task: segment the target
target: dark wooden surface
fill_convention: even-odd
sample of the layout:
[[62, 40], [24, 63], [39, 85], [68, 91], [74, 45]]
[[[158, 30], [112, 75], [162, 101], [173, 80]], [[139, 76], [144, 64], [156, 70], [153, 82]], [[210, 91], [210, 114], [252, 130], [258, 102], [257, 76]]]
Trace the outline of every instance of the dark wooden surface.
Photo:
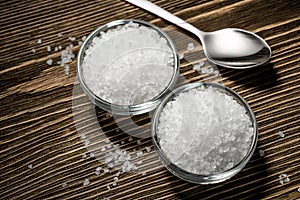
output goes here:
[[[125, 127], [130, 123], [129, 118], [121, 117], [116, 120], [107, 116], [105, 111], [93, 108], [85, 99], [83, 92], [77, 91], [75, 60], [70, 65], [70, 75], [66, 76], [63, 68], [56, 64], [48, 66], [45, 61], [51, 58], [56, 62], [60, 57], [60, 52], [47, 52], [46, 47], [71, 44], [67, 37], [74, 36], [78, 38], [88, 34], [101, 25], [117, 19], [132, 18], [147, 21], [172, 32], [184, 33], [179, 29], [147, 12], [120, 0], [70, 0], [66, 1], [56, 0], [12, 0], [0, 2], [0, 76], [1, 80], [0, 85], [0, 199], [102, 199], [106, 197], [113, 199], [300, 199], [300, 192], [296, 192], [300, 185], [300, 75], [299, 53], [300, 47], [300, 2], [293, 0], [210, 0], [157, 0], [153, 2], [205, 31], [211, 31], [228, 27], [242, 28], [256, 33], [265, 39], [271, 46], [273, 53], [270, 63], [264, 66], [247, 70], [234, 70], [219, 68], [223, 84], [233, 89], [248, 101], [257, 118], [259, 129], [259, 140], [257, 149], [262, 149], [266, 152], [264, 157], [259, 156], [258, 150], [245, 168], [235, 177], [221, 184], [204, 186], [188, 183], [177, 178], [165, 169], [152, 153], [149, 159], [150, 169], [145, 176], [138, 172], [121, 174], [119, 185], [108, 190], [106, 186], [112, 182], [115, 172], [98, 175], [94, 174], [96, 167], [104, 165], [99, 158], [82, 158], [82, 154], [97, 150], [102, 144], [85, 146], [79, 136], [78, 131], [89, 129], [90, 133], [97, 132], [85, 111], [94, 109], [105, 136], [115, 143], [128, 139], [128, 135], [117, 131], [116, 121]], [[181, 67], [182, 76], [189, 81], [202, 81], [206, 79], [192, 70], [191, 62], [184, 61]], [[133, 118], [141, 126], [131, 131], [139, 134], [149, 134], [149, 118], [145, 115]], [[142, 145], [137, 145], [135, 137], [133, 142], [126, 142], [124, 149], [131, 150], [152, 146], [150, 138], [142, 139]], [[82, 120], [86, 127], [81, 129], [76, 126], [75, 114], [82, 114]], [[278, 176], [285, 172], [290, 178], [290, 182], [280, 185]], [[183, 40], [174, 41], [183, 50], [190, 36], [185, 36]], [[89, 178], [91, 182], [88, 186], [83, 186], [84, 178]], [[276, 134], [280, 130], [286, 134], [282, 139]], [[75, 42], [73, 50], [77, 54], [79, 47]], [[58, 33], [63, 33], [63, 38], [56, 37]], [[37, 44], [37, 39], [42, 39], [42, 44]], [[34, 54], [30, 51], [34, 48], [38, 51]], [[67, 187], [62, 187], [62, 183], [67, 183]], [[32, 169], [27, 168], [32, 163]], [[76, 109], [72, 108], [75, 102]]]

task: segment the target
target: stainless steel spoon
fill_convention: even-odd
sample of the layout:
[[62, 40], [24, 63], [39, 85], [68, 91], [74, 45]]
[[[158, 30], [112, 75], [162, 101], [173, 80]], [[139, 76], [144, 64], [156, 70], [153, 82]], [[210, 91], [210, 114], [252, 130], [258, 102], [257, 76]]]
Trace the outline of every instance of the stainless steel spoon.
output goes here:
[[253, 33], [241, 29], [229, 28], [220, 30], [213, 32], [204, 32], [200, 30], [176, 16], [150, 2], [146, 0], [124, 0], [155, 14], [168, 21], [186, 30], [191, 32], [197, 36], [200, 40], [202, 44], [205, 54], [210, 61], [216, 64], [224, 67], [231, 68], [240, 69], [249, 68], [261, 65], [265, 63], [270, 59], [271, 55], [271, 50], [268, 44], [261, 38], [257, 35]]

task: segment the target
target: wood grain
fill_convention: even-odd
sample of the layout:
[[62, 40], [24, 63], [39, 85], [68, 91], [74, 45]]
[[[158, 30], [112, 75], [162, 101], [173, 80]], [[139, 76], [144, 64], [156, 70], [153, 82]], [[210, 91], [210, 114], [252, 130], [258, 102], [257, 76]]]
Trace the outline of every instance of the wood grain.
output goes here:
[[[154, 153], [148, 155], [146, 167], [150, 168], [146, 175], [139, 173], [131, 173], [121, 174], [119, 184], [109, 190], [105, 187], [112, 183], [115, 172], [95, 176], [95, 168], [104, 164], [99, 161], [104, 158], [101, 153], [95, 158], [82, 158], [82, 154], [91, 151], [98, 151], [102, 144], [104, 136], [116, 144], [129, 139], [128, 135], [117, 129], [118, 125], [123, 129], [138, 136], [150, 134], [150, 120], [148, 115], [111, 118], [103, 111], [91, 105], [79, 88], [76, 78], [75, 61], [70, 64], [70, 75], [66, 76], [63, 68], [56, 64], [50, 66], [46, 64], [46, 60], [53, 59], [55, 64], [60, 58], [60, 52], [46, 52], [47, 45], [54, 47], [60, 45], [64, 47], [71, 43], [68, 38], [73, 35], [78, 39], [90, 33], [98, 27], [113, 20], [134, 18], [150, 22], [168, 31], [185, 35], [182, 40], [175, 41], [177, 48], [184, 50], [188, 41], [196, 38], [153, 15], [121, 0], [84, 0], [80, 1], [42, 0], [33, 1], [25, 0], [0, 1], [0, 56], [0, 100], [0, 199], [102, 199], [106, 197], [113, 199], [300, 199], [300, 193], [296, 191], [300, 186], [300, 125], [300, 64], [299, 60], [300, 52], [300, 1], [284, 0], [219, 0], [179, 1], [153, 0], [153, 2], [205, 31], [211, 31], [229, 27], [237, 27], [257, 33], [269, 43], [273, 52], [272, 59], [267, 65], [247, 70], [235, 70], [219, 68], [221, 79], [217, 80], [208, 76], [202, 76], [192, 70], [192, 62], [184, 61], [181, 65], [181, 78], [178, 84], [199, 81], [220, 81], [243, 96], [252, 108], [257, 118], [259, 129], [259, 140], [257, 148], [265, 150], [265, 156], [260, 158], [258, 150], [245, 168], [233, 178], [223, 183], [205, 186], [192, 184], [181, 180], [174, 176], [164, 168]], [[137, 144], [137, 137], [131, 142], [126, 142], [122, 148], [131, 151], [153, 145], [149, 138], [141, 139], [142, 145]], [[93, 141], [87, 148], [78, 135], [81, 130], [89, 133]], [[280, 185], [278, 176], [282, 173], [289, 174], [290, 182]], [[84, 178], [89, 178], [91, 182], [88, 186], [83, 186]], [[77, 54], [79, 47], [76, 41], [72, 50]], [[282, 139], [276, 134], [280, 130], [286, 134]], [[95, 111], [97, 120], [90, 116], [89, 111]], [[197, 54], [191, 56], [192, 61], [197, 63]], [[73, 116], [81, 116], [80, 124], [75, 120]], [[97, 123], [101, 125], [103, 133], [99, 134]], [[56, 37], [61, 32], [65, 37]], [[42, 39], [42, 44], [37, 44], [38, 39]], [[62, 187], [62, 183], [67, 183], [67, 187]], [[135, 122], [138, 126], [132, 125], [131, 120]], [[35, 47], [36, 53], [30, 52]], [[27, 168], [32, 163], [32, 169]]]

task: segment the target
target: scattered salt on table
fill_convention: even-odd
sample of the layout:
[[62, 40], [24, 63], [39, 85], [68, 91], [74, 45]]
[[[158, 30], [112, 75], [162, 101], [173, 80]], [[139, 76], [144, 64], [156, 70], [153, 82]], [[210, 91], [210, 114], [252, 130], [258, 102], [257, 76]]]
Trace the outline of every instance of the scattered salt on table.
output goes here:
[[264, 150], [259, 150], [260, 157], [263, 157], [265, 154]]
[[90, 182], [88, 178], [87, 177], [83, 183], [84, 186], [86, 186], [90, 184]]
[[52, 59], [49, 59], [45, 62], [49, 65], [52, 65], [53, 61]]
[[283, 138], [284, 137], [285, 137], [284, 133], [282, 131], [278, 131], [278, 135]]
[[191, 51], [192, 50], [195, 48], [194, 45], [194, 43], [188, 43], [187, 50]]

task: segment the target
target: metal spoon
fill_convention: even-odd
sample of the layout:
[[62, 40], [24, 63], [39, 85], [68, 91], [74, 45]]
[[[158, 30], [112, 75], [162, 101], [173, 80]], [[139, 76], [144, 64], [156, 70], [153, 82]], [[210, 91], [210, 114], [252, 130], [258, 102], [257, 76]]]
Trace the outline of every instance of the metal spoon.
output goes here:
[[155, 14], [168, 21], [186, 30], [191, 32], [197, 36], [200, 40], [203, 46], [204, 52], [208, 59], [212, 62], [218, 65], [229, 68], [241, 69], [254, 67], [266, 63], [270, 59], [271, 55], [271, 50], [268, 44], [261, 38], [257, 35], [253, 33], [241, 29], [229, 28], [220, 30], [213, 32], [204, 32], [200, 30], [176, 16], [150, 2], [146, 0], [124, 0]]

